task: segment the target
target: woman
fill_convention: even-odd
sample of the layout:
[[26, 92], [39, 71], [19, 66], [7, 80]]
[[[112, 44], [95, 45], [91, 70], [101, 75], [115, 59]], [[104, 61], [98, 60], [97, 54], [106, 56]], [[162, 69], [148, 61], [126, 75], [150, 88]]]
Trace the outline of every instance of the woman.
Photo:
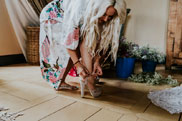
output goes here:
[[82, 81], [80, 81], [82, 89], [81, 91], [82, 93], [85, 85], [87, 85], [90, 92], [93, 97], [98, 97], [101, 93], [100, 89], [95, 86], [94, 83], [95, 78], [99, 75], [102, 75], [102, 70], [100, 64], [100, 60], [101, 56], [105, 54], [111, 44], [111, 52], [110, 50], [109, 55], [111, 54], [113, 59], [116, 60], [116, 55], [118, 48], [118, 44], [120, 30], [121, 26], [125, 19], [126, 13], [126, 5], [124, 0], [55, 0], [48, 4], [42, 11], [40, 17], [40, 64], [43, 77], [45, 79], [57, 90], [64, 89], [70, 89], [74, 90], [76, 87], [66, 84], [65, 81], [66, 76], [71, 68], [74, 66], [77, 68], [77, 71], [82, 79]]

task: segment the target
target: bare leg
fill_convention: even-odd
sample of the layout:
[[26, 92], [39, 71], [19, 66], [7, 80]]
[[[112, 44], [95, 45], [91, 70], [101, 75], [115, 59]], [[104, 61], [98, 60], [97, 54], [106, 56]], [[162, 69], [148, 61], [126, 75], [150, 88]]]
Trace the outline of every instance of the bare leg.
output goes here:
[[68, 62], [68, 64], [62, 78], [62, 82], [65, 82], [66, 77], [70, 70], [73, 66], [73, 61], [72, 63], [71, 57]]
[[[72, 86], [66, 83], [65, 82], [66, 77], [72, 67], [73, 67], [73, 63], [71, 59], [69, 59], [68, 64], [64, 73], [62, 77], [62, 79], [60, 76], [59, 78], [61, 78], [61, 84], [59, 86], [57, 90], [63, 89], [68, 89], [73, 90], [77, 88], [74, 86]], [[65, 86], [64, 87], [64, 88], [61, 87]], [[67, 88], [65, 88], [65, 87], [66, 87]]]
[[[93, 59], [89, 53], [88, 54], [88, 50], [86, 46], [85, 45], [85, 41], [84, 39], [80, 45], [80, 52], [82, 60], [83, 65], [87, 68], [90, 74], [92, 74], [93, 70]], [[94, 89], [95, 88], [94, 85], [94, 77], [90, 76], [89, 79], [88, 86], [90, 89]]]
[[[68, 64], [64, 73], [62, 77], [59, 77], [60, 80], [61, 78], [61, 85], [60, 83], [59, 87], [64, 86], [65, 86], [69, 87], [69, 85], [71, 90], [72, 89], [77, 89], [77, 87], [73, 86], [70, 85], [66, 83], [65, 82], [66, 77], [72, 67], [74, 66], [72, 61], [71, 58], [70, 58], [68, 62]], [[80, 57], [80, 53], [78, 48], [77, 50], [77, 54], [79, 58]], [[59, 88], [58, 89], [59, 91]]]

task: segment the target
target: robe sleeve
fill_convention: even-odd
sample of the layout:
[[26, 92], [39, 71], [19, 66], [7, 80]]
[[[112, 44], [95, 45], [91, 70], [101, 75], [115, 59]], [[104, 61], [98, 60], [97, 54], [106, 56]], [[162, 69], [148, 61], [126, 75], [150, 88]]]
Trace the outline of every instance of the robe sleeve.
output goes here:
[[79, 42], [79, 35], [80, 37], [79, 32], [79, 28], [74, 28], [72, 32], [69, 33], [66, 40], [64, 44], [66, 48], [73, 50], [76, 50], [78, 46]]
[[63, 34], [64, 36], [62, 37], [64, 42], [65, 47], [72, 50], [76, 50], [78, 46], [79, 42], [80, 35], [80, 31], [81, 23], [80, 25], [81, 19], [82, 19], [86, 8], [86, 4], [87, 0], [76, 0], [68, 1], [70, 0], [65, 0], [65, 3], [63, 3], [64, 13], [63, 21], [63, 25], [62, 30], [64, 34]]

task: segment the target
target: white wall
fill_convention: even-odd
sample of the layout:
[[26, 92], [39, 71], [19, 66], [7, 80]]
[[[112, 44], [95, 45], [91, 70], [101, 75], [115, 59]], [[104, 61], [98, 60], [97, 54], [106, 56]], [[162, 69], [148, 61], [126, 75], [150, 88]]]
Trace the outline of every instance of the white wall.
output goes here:
[[131, 8], [131, 12], [128, 20], [128, 24], [126, 28], [126, 32], [125, 35], [128, 40], [138, 43], [141, 46], [149, 44], [152, 47], [158, 48], [161, 51], [165, 53], [166, 53], [166, 48], [167, 28], [168, 17], [169, 5], [169, 0], [126, 0], [127, 6], [127, 8]]
[[[143, 45], [151, 44], [150, 45], [150, 46], [159, 48], [160, 51], [165, 52], [166, 52], [166, 44], [167, 26], [168, 14], [169, 0], [126, 0], [128, 9], [129, 8], [131, 8], [131, 12], [130, 15], [126, 29], [126, 33], [125, 34], [128, 39], [133, 41], [137, 43], [142, 46]], [[0, 55], [18, 54], [22, 53], [22, 52], [20, 48], [16, 37], [11, 24], [7, 11], [5, 7], [4, 0], [0, 0]]]
[[10, 20], [7, 10], [5, 6], [5, 0], [0, 0], [0, 56], [6, 55], [21, 54], [22, 54], [22, 52], [19, 45], [15, 34], [12, 26]]

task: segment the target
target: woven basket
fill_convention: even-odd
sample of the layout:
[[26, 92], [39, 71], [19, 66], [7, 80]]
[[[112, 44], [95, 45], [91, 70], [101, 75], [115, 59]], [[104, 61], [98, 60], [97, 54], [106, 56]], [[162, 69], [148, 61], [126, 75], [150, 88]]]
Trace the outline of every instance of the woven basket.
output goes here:
[[27, 50], [26, 54], [27, 52], [27, 59], [28, 63], [33, 65], [37, 65], [41, 64], [39, 62], [39, 33], [40, 27], [34, 27], [28, 26], [26, 31], [27, 33], [27, 42], [26, 44], [27, 48], [26, 52]]

